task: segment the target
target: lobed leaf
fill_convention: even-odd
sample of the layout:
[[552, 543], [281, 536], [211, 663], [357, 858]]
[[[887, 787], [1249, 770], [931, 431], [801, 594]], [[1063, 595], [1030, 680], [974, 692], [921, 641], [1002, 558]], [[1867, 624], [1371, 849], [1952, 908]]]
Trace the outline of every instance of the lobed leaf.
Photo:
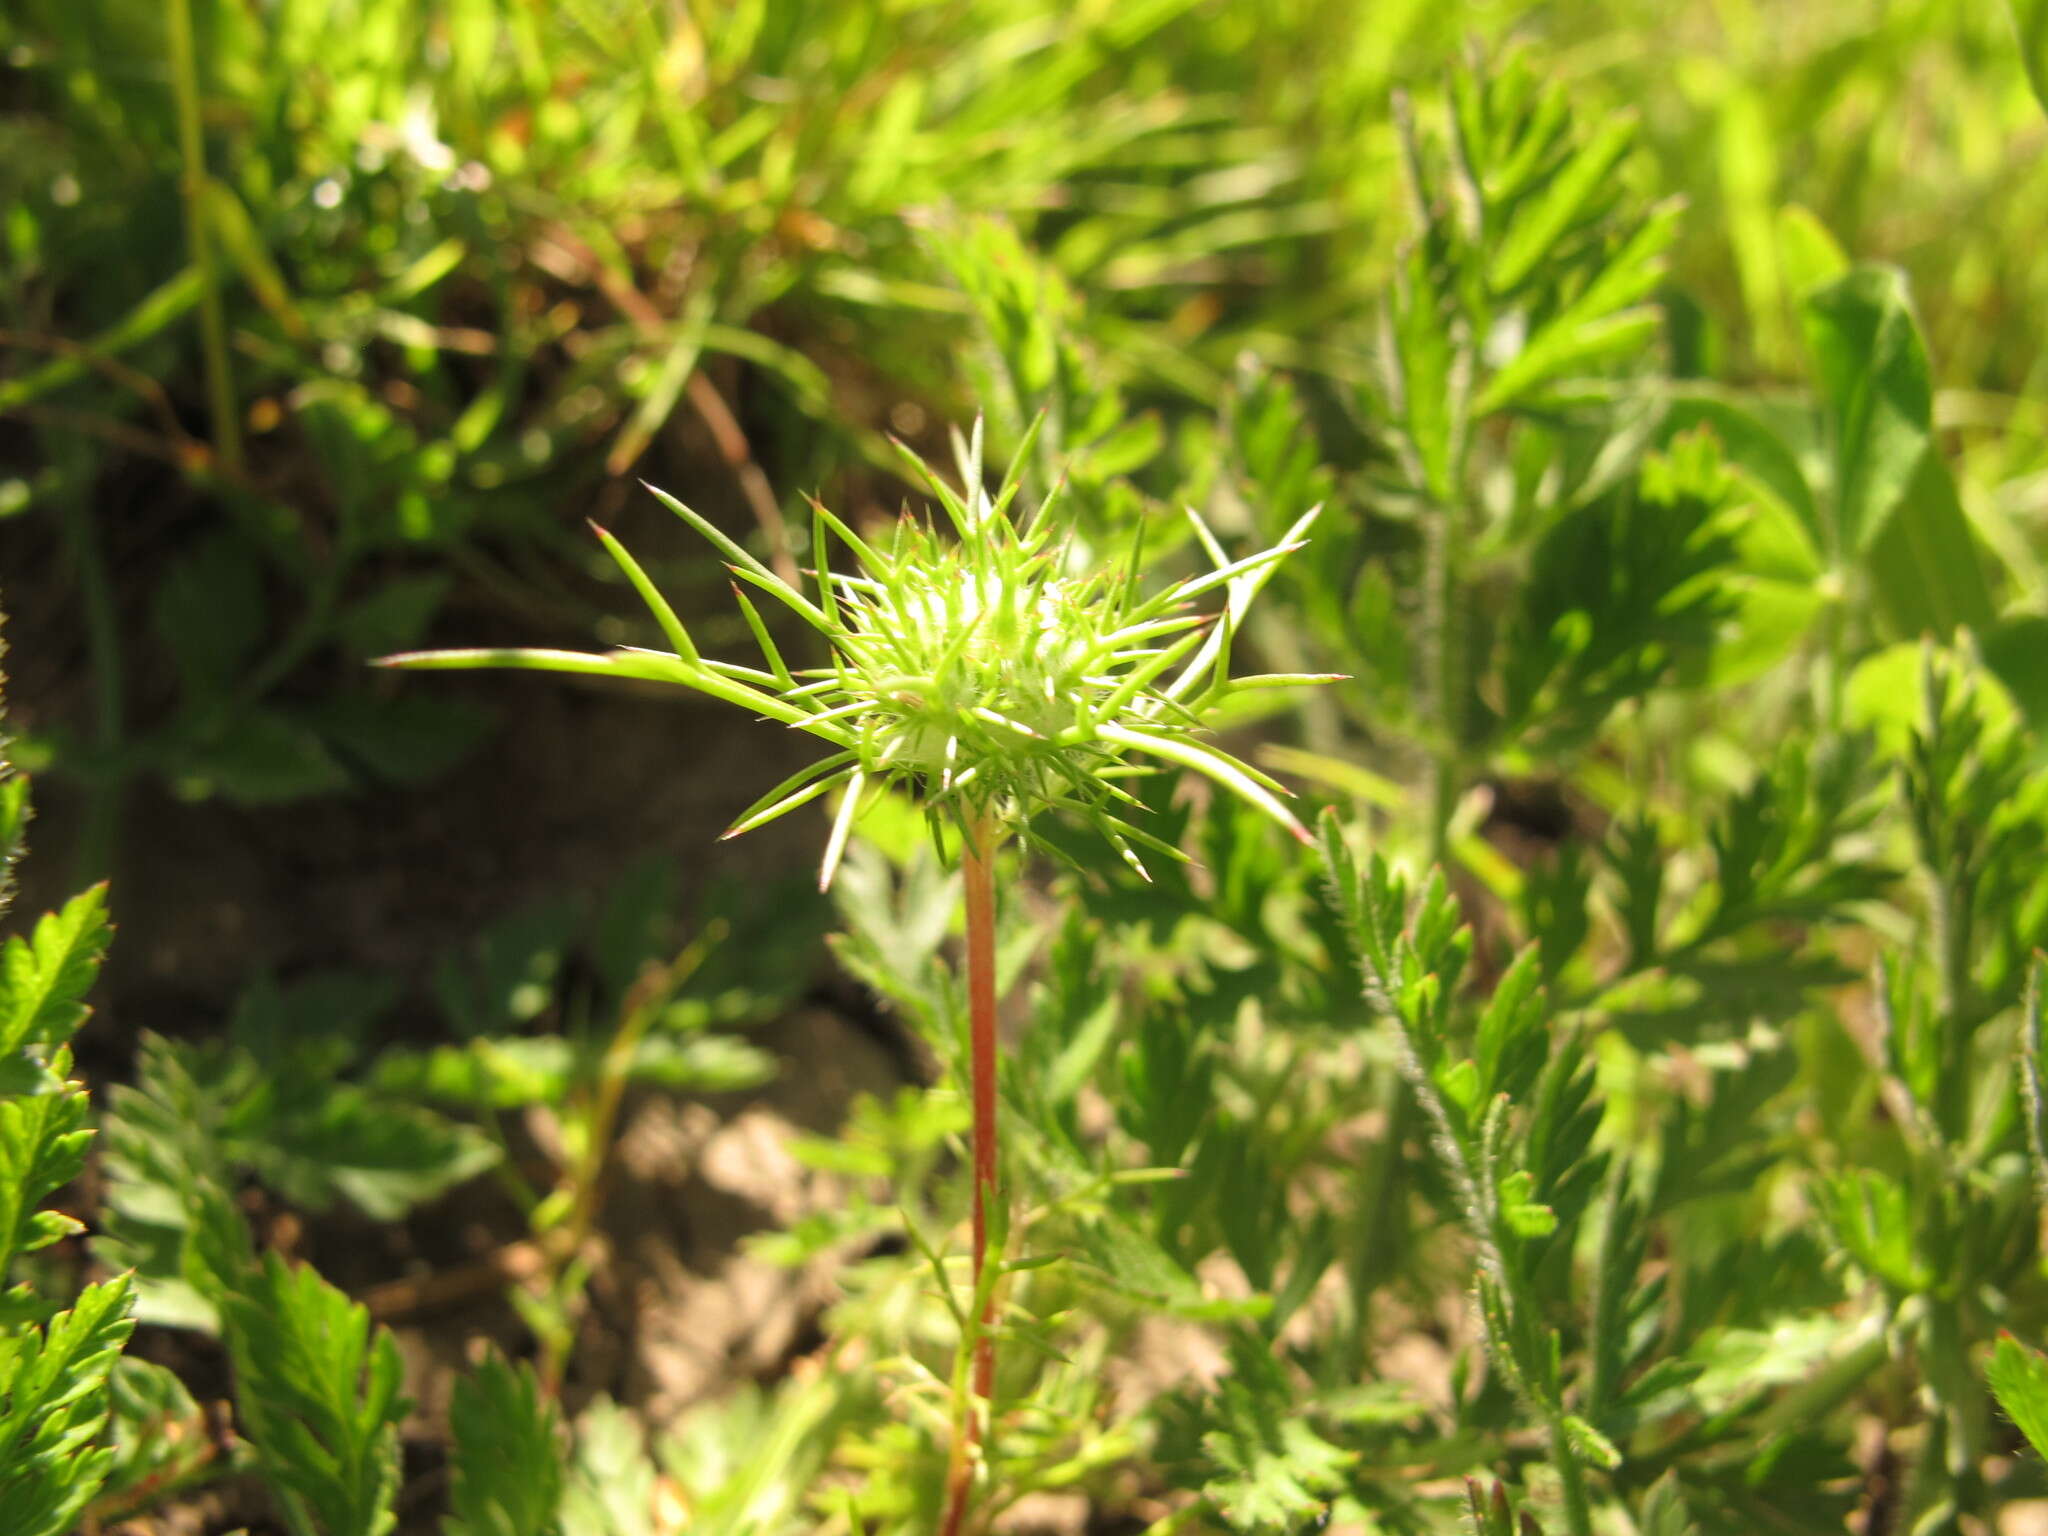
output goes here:
[[449, 1518], [443, 1523], [444, 1536], [557, 1536], [565, 1478], [565, 1455], [555, 1404], [543, 1398], [531, 1367], [509, 1365], [500, 1354], [491, 1353], [478, 1368], [459, 1377], [452, 1392], [449, 1414], [453, 1446]]

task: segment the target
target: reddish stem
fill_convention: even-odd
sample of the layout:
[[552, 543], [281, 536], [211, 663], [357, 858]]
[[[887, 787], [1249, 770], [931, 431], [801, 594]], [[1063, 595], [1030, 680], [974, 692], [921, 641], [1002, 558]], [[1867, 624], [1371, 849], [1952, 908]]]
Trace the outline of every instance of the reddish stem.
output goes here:
[[[962, 867], [965, 895], [972, 1093], [972, 1158], [973, 1162], [972, 1251], [974, 1283], [978, 1294], [987, 1260], [988, 1208], [997, 1197], [997, 1067], [994, 854], [996, 837], [988, 818], [977, 818], [966, 830]], [[992, 1400], [994, 1367], [994, 1294], [982, 1309], [971, 1374], [972, 1391], [984, 1402]], [[955, 1454], [951, 1473], [948, 1506], [942, 1530], [948, 1536], [958, 1531], [964, 1514], [972, 1467], [966, 1454]], [[967, 1413], [964, 1449], [980, 1442], [983, 1430], [979, 1413]]]
[[[979, 1289], [986, 1260], [988, 1206], [997, 1196], [997, 1041], [993, 839], [985, 820], [972, 828], [964, 860], [973, 1112], [973, 1267], [975, 1283]], [[992, 1394], [993, 1364], [993, 1297], [984, 1311], [974, 1373], [974, 1392], [986, 1401]]]

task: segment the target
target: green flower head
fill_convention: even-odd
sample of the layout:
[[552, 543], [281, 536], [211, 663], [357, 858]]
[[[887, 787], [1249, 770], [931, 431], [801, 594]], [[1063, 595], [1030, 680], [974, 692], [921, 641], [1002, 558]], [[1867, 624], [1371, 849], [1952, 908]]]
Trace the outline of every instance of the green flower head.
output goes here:
[[[1316, 513], [1306, 514], [1275, 547], [1233, 562], [1194, 512], [1188, 514], [1214, 569], [1148, 596], [1140, 592], [1141, 545], [1110, 566], [1077, 571], [1070, 525], [1062, 528], [1058, 488], [1022, 518], [1013, 515], [1029, 441], [993, 496], [983, 481], [980, 422], [968, 442], [955, 441], [962, 487], [958, 493], [912, 454], [910, 458], [945, 514], [944, 524], [903, 514], [886, 537], [871, 542], [814, 501], [812, 592], [793, 587], [690, 508], [659, 490], [648, 489], [716, 546], [728, 563], [741, 611], [762, 653], [760, 667], [708, 659], [633, 557], [603, 528], [595, 531], [662, 627], [671, 652], [622, 649], [601, 655], [532, 650], [443, 651], [388, 657], [385, 664], [421, 668], [508, 666], [656, 679], [692, 688], [814, 735], [834, 750], [759, 799], [725, 835], [750, 830], [844, 786], [820, 878], [829, 885], [864, 793], [884, 783], [905, 787], [930, 818], [1024, 830], [1039, 810], [1065, 811], [1090, 824], [1142, 875], [1138, 846], [1181, 857], [1123, 814], [1140, 803], [1122, 781], [1168, 764], [1193, 770], [1266, 812], [1306, 843], [1309, 836], [1281, 801], [1285, 791], [1265, 774], [1197, 738], [1208, 712], [1232, 691], [1328, 681], [1321, 675], [1228, 676], [1233, 640], [1253, 599], [1283, 557], [1299, 546]], [[791, 669], [748, 590], [790, 609], [824, 640], [825, 665]], [[831, 569], [834, 541], [852, 556], [853, 572]], [[1214, 612], [1198, 600], [1221, 596]]]

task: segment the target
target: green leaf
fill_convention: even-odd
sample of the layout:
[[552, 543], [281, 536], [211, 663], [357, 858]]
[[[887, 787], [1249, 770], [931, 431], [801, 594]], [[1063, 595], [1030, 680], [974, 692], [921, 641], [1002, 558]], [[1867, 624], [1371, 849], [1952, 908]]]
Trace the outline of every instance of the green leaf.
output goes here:
[[672, 1090], [702, 1093], [728, 1093], [758, 1086], [774, 1077], [777, 1069], [773, 1055], [731, 1035], [693, 1034], [683, 1036], [657, 1035], [640, 1041], [627, 1070], [631, 1081], [653, 1083]]
[[312, 1117], [288, 1116], [272, 1127], [261, 1148], [251, 1150], [251, 1159], [275, 1187], [302, 1203], [318, 1209], [338, 1192], [375, 1220], [392, 1221], [490, 1167], [499, 1157], [494, 1143], [479, 1131], [422, 1110], [377, 1100], [354, 1085], [336, 1084], [324, 1095]]
[[1533, 1238], [1548, 1236], [1556, 1230], [1558, 1224], [1555, 1212], [1549, 1206], [1533, 1200], [1534, 1178], [1529, 1172], [1518, 1170], [1501, 1181], [1498, 1192], [1500, 1219], [1507, 1230], [1518, 1237]]
[[[268, 1482], [298, 1528], [319, 1530], [325, 1536], [383, 1536], [397, 1524], [394, 1508], [400, 1482], [398, 1428], [409, 1406], [401, 1395], [402, 1365], [390, 1332], [372, 1328], [368, 1312], [305, 1266], [292, 1267], [273, 1252], [253, 1271], [233, 1278], [222, 1305], [222, 1321], [235, 1371], [238, 1414]], [[214, 1218], [239, 1225], [231, 1210]]]
[[1622, 485], [1556, 520], [1533, 550], [1530, 573], [1506, 633], [1500, 732], [1519, 741], [1568, 742], [1585, 737], [1616, 707], [1673, 677], [1699, 674], [1737, 604], [1729, 583], [1736, 555], [1730, 486], [1712, 439], [1700, 433], [1675, 441], [1669, 453], [1647, 458], [1635, 485]]
[[1774, 416], [1735, 395], [1695, 383], [1675, 389], [1664, 427], [1672, 438], [1702, 425], [1710, 431], [1721, 449], [1723, 462], [1733, 474], [1758, 493], [1770, 497], [1794, 514], [1813, 542], [1812, 575], [1819, 575], [1818, 553], [1827, 541], [1822, 519], [1796, 444], [1787, 440], [1782, 429], [1783, 411]]
[[531, 1024], [554, 1003], [557, 981], [578, 928], [578, 917], [570, 902], [556, 898], [537, 901], [511, 912], [474, 937], [462, 950], [444, 955], [434, 969], [433, 992], [457, 1034], [469, 1036], [493, 1033]]
[[282, 986], [262, 978], [247, 986], [236, 1002], [226, 1033], [270, 1073], [304, 1071], [309, 1054], [316, 1058], [322, 1088], [330, 1072], [351, 1063], [359, 1054], [372, 1026], [390, 1009], [398, 990], [390, 978], [349, 971], [309, 972]]
[[1611, 1471], [1621, 1467], [1623, 1459], [1620, 1452], [1607, 1437], [1591, 1424], [1579, 1416], [1567, 1414], [1562, 1421], [1567, 1437], [1574, 1451], [1584, 1460], [1604, 1470]]
[[475, 1129], [337, 1077], [357, 1052], [355, 1036], [383, 1003], [377, 984], [347, 975], [315, 976], [287, 988], [253, 988], [235, 1015], [235, 1040], [195, 1046], [145, 1036], [133, 1087], [115, 1088], [107, 1128], [107, 1259], [137, 1268], [147, 1280], [143, 1301], [153, 1320], [208, 1327], [214, 1295], [190, 1285], [188, 1261], [196, 1238], [192, 1214], [250, 1173], [301, 1207], [319, 1211], [345, 1198], [376, 1220], [393, 1220], [490, 1166], [498, 1156], [494, 1142]]
[[1980, 635], [1983, 660], [2020, 706], [2037, 736], [2048, 738], [2048, 617], [2040, 614], [2011, 614]]
[[184, 790], [197, 796], [218, 794], [247, 805], [280, 804], [347, 788], [350, 777], [316, 733], [303, 722], [280, 711], [260, 710], [238, 715], [223, 735], [192, 745], [176, 762]]
[[116, 1362], [108, 1384], [114, 1460], [104, 1494], [110, 1499], [176, 1484], [199, 1471], [214, 1454], [214, 1442], [204, 1414], [177, 1376], [163, 1367], [125, 1354]]
[[1611, 178], [1634, 144], [1638, 125], [1631, 115], [1611, 116], [1586, 144], [1576, 150], [1536, 197], [1519, 207], [1491, 261], [1487, 279], [1494, 293], [1508, 293], [1522, 285], [1569, 231], [1587, 219], [1611, 193]]
[[1933, 1282], [1933, 1272], [1917, 1250], [1917, 1229], [1906, 1189], [1885, 1174], [1869, 1169], [1855, 1169], [1823, 1182], [1817, 1189], [1818, 1202], [1832, 1229], [1853, 1258], [1874, 1276], [1907, 1295], [1925, 1291]]
[[476, 753], [500, 723], [496, 711], [476, 701], [410, 694], [391, 697], [346, 692], [323, 701], [303, 716], [332, 757], [367, 770], [378, 779], [400, 784], [427, 783], [443, 775]]
[[1433, 274], [1420, 249], [1410, 257], [1382, 316], [1382, 384], [1395, 417], [1402, 422], [1414, 463], [1408, 468], [1418, 487], [1439, 505], [1448, 505], [1456, 492], [1455, 478], [1462, 459], [1471, 371], [1469, 327], [1463, 318], [1447, 312], [1433, 290]]
[[1136, 1028], [1119, 1062], [1120, 1093], [1115, 1100], [1119, 1124], [1146, 1147], [1149, 1161], [1158, 1166], [1177, 1167], [1212, 1111], [1210, 1101], [1215, 1068], [1215, 1055], [1193, 1021], [1181, 1010], [1150, 1008], [1142, 1010]]
[[453, 1439], [451, 1513], [443, 1528], [447, 1536], [556, 1536], [564, 1481], [564, 1461], [557, 1412], [552, 1402], [543, 1400], [531, 1367], [514, 1367], [493, 1352], [477, 1370], [458, 1379], [451, 1394], [450, 1425]]
[[562, 1536], [647, 1536], [655, 1494], [656, 1470], [647, 1452], [645, 1431], [633, 1413], [601, 1396], [577, 1418], [570, 1475], [561, 1506]]
[[1084, 1273], [1091, 1264], [1096, 1272], [1090, 1277], [1114, 1294], [1140, 1302], [1163, 1314], [1200, 1322], [1262, 1315], [1271, 1309], [1269, 1300], [1261, 1296], [1243, 1300], [1216, 1297], [1206, 1292], [1195, 1276], [1152, 1238], [1126, 1222], [1113, 1218], [1089, 1224], [1078, 1233], [1074, 1241], [1075, 1271]]
[[1543, 1328], [1532, 1307], [1512, 1304], [1502, 1288], [1482, 1271], [1476, 1285], [1480, 1314], [1486, 1326], [1486, 1341], [1491, 1359], [1526, 1406], [1534, 1411], [1555, 1408], [1559, 1393], [1559, 1337], [1555, 1331]]
[[1667, 1471], [1656, 1482], [1645, 1497], [1637, 1522], [1637, 1528], [1641, 1536], [1697, 1536], [1697, 1528], [1688, 1509], [1676, 1471]]
[[219, 532], [172, 562], [156, 587], [151, 614], [156, 635], [170, 657], [188, 702], [202, 707], [221, 701], [231, 690], [262, 641], [268, 623], [262, 569], [248, 543], [228, 532]]
[[1231, 1438], [1214, 1431], [1202, 1443], [1220, 1471], [1205, 1484], [1204, 1492], [1237, 1531], [1285, 1536], [1326, 1513], [1327, 1499], [1341, 1488], [1341, 1473], [1351, 1458], [1318, 1435], [1296, 1415], [1282, 1416], [1268, 1436]]
[[428, 1052], [391, 1049], [381, 1054], [374, 1069], [374, 1084], [384, 1092], [479, 1110], [510, 1110], [534, 1104], [559, 1105], [565, 1101], [575, 1081], [575, 1054], [571, 1042], [558, 1035], [496, 1037], [478, 1036], [460, 1044], [439, 1046]]
[[1541, 1067], [1545, 1052], [1544, 1030], [1543, 957], [1535, 944], [1525, 947], [1498, 984], [1482, 1015], [1475, 1036], [1474, 1055], [1479, 1076], [1478, 1098], [1504, 1093], [1515, 1099], [1526, 1090]]
[[1875, 544], [1909, 486], [1931, 441], [1932, 377], [1903, 274], [1890, 267], [1862, 266], [1808, 296], [1802, 308], [1806, 337], [1830, 430], [1834, 493], [1830, 532], [1837, 559], [1862, 555]]
[[1501, 365], [1472, 406], [1475, 414], [1487, 416], [1568, 377], [1597, 371], [1597, 365], [1638, 355], [1662, 330], [1661, 313], [1644, 302], [1662, 280], [1666, 267], [1664, 254], [1674, 237], [1681, 209], [1674, 203], [1656, 209], [1612, 255], [1597, 276], [1562, 311], [1540, 323], [1514, 357]]
[[1094, 1075], [1096, 1066], [1118, 1032], [1119, 1009], [1116, 989], [1097, 962], [1101, 948], [1094, 929], [1078, 905], [1072, 908], [1050, 952], [1044, 991], [1032, 1010], [1036, 1023], [1020, 1046], [1020, 1067], [1029, 1074], [1044, 1114], [1071, 1129], [1070, 1101]]
[[1971, 525], [1960, 504], [1952, 475], [1944, 461], [1932, 450], [1923, 456], [1896, 510], [1869, 547], [1867, 555], [1874, 593], [1895, 633], [1908, 638], [1930, 633], [1945, 640], [1962, 626], [1981, 633], [1993, 625], [1996, 613]]
[[211, 1080], [203, 1084], [193, 1072], [188, 1050], [145, 1031], [140, 1040], [131, 1085], [117, 1085], [109, 1092], [100, 1165], [105, 1182], [100, 1236], [93, 1245], [97, 1256], [111, 1267], [130, 1269], [137, 1275], [137, 1316], [151, 1323], [213, 1331], [218, 1323], [213, 1299], [194, 1285], [187, 1260], [194, 1213], [227, 1179], [217, 1140], [219, 1125], [228, 1111]]
[[2048, 0], [2009, 0], [2010, 13], [2014, 23], [2023, 64], [2037, 100], [2048, 108]]
[[80, 1174], [92, 1133], [86, 1126], [87, 1096], [74, 1084], [62, 1084], [61, 1074], [69, 1069], [69, 1053], [60, 1049], [52, 1062], [57, 1089], [0, 1097], [0, 1287], [4, 1287], [12, 1261], [20, 1254], [34, 1251], [80, 1229], [70, 1217], [37, 1209], [41, 1202]]
[[[1853, 728], [1870, 731], [1887, 756], [1904, 757], [1914, 734], [1924, 723], [1921, 677], [1925, 662], [1921, 644], [1902, 640], [1866, 656], [1851, 673], [1844, 690], [1845, 719]], [[2015, 727], [2021, 713], [1999, 678], [1979, 675], [1973, 680], [1975, 704], [1988, 731], [2002, 733]]]
[[1212, 1469], [1202, 1492], [1234, 1530], [1261, 1536], [1288, 1536], [1328, 1515], [1328, 1502], [1343, 1486], [1345, 1472], [1357, 1457], [1326, 1440], [1301, 1410], [1297, 1386], [1268, 1344], [1242, 1328], [1230, 1338], [1232, 1370], [1204, 1411], [1213, 1424], [1201, 1437], [1201, 1446]]
[[114, 1450], [97, 1444], [107, 1416], [107, 1379], [131, 1330], [132, 1287], [126, 1277], [86, 1287], [69, 1309], [54, 1316], [44, 1329], [30, 1327], [0, 1332], [0, 1506], [8, 1536], [69, 1536], [84, 1508], [96, 1494], [113, 1463]]
[[450, 578], [440, 574], [416, 574], [389, 578], [340, 613], [335, 622], [335, 634], [350, 656], [361, 661], [416, 645], [439, 609], [450, 586]]
[[1813, 531], [1773, 497], [1758, 495], [1751, 505], [1738, 510], [1731, 525], [1736, 558], [1722, 585], [1733, 611], [1709, 661], [1706, 684], [1722, 689], [1754, 679], [1785, 660], [1809, 632], [1828, 600], [1822, 580], [1823, 566]]
[[30, 937], [12, 936], [0, 948], [0, 1057], [11, 1057], [26, 1047], [54, 1047], [67, 1041], [89, 1013], [83, 998], [96, 976], [112, 932], [105, 913], [106, 886], [97, 885], [73, 898], [58, 912], [42, 916]]
[[1776, 219], [1777, 244], [1787, 287], [1794, 296], [1802, 296], [1842, 276], [1851, 264], [1837, 241], [1817, 215], [1800, 203], [1787, 203], [1778, 209]]
[[750, 1384], [690, 1411], [660, 1437], [661, 1465], [677, 1487], [692, 1516], [691, 1536], [742, 1536], [809, 1529], [814, 1522], [804, 1519], [826, 1461], [839, 1442], [829, 1418], [851, 1391], [860, 1392], [865, 1384], [836, 1371], [787, 1377], [770, 1393]]
[[1991, 1387], [2001, 1407], [2024, 1434], [2038, 1455], [2048, 1459], [2048, 1356], [2020, 1344], [2010, 1333], [2001, 1333], [1987, 1372]]

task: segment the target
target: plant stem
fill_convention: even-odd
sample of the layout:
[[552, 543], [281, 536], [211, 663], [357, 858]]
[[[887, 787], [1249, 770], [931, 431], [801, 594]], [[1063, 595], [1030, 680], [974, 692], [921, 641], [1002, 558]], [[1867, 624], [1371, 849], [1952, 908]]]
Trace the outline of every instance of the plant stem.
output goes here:
[[[1941, 1485], [1956, 1513], [1984, 1521], [1988, 1514], [1981, 1462], [1989, 1450], [1988, 1399], [1968, 1362], [1968, 1341], [1973, 1331], [1963, 1310], [1976, 1285], [1965, 1258], [1959, 1264], [1954, 1295], [1928, 1297], [1922, 1340], [1922, 1376], [1935, 1401], [1935, 1411], [1927, 1417], [1930, 1445], [1939, 1431], [1939, 1461], [1929, 1460], [1928, 1473], [1941, 1476]], [[1966, 1252], [1968, 1243], [1957, 1245]]]
[[[711, 922], [671, 963], [645, 970], [624, 1001], [619, 1025], [599, 1059], [580, 1151], [564, 1173], [573, 1201], [562, 1229], [566, 1236], [550, 1246], [546, 1230], [534, 1232], [548, 1258], [547, 1296], [560, 1306], [565, 1331], [573, 1323], [569, 1314], [580, 1298], [583, 1283], [564, 1284], [567, 1276], [588, 1247], [604, 1202], [614, 1149], [614, 1135], [639, 1048], [657, 1018], [714, 947], [723, 941], [729, 926], [721, 919]], [[568, 1361], [569, 1333], [564, 1341], [541, 1340], [540, 1381], [550, 1398], [559, 1394]]]
[[1583, 1469], [1565, 1428], [1562, 1415], [1553, 1414], [1549, 1425], [1553, 1465], [1560, 1476], [1565, 1526], [1570, 1536], [1592, 1536], [1593, 1528], [1591, 1512]]
[[1448, 831], [1461, 789], [1461, 758], [1463, 746], [1463, 600], [1459, 519], [1455, 507], [1444, 505], [1432, 509], [1428, 533], [1425, 630], [1430, 650], [1433, 713], [1439, 736], [1431, 788], [1429, 862], [1444, 865], [1448, 852]]
[[1353, 1276], [1354, 1327], [1360, 1369], [1370, 1364], [1370, 1332], [1367, 1323], [1371, 1297], [1398, 1272], [1400, 1259], [1407, 1246], [1408, 1177], [1403, 1156], [1415, 1099], [1407, 1077], [1398, 1069], [1390, 1074], [1381, 1143], [1365, 1168], [1361, 1181], [1360, 1208], [1364, 1213], [1365, 1230]]
[[223, 467], [238, 478], [243, 469], [239, 424], [229, 366], [219, 283], [206, 212], [207, 174], [190, 0], [168, 0], [167, 32], [171, 81], [175, 100], [181, 162], [180, 190], [184, 205], [189, 253], [200, 278], [200, 319], [202, 348], [215, 450]]
[[[972, 1269], [976, 1296], [986, 1296], [979, 1317], [970, 1378], [973, 1396], [988, 1404], [992, 1399], [994, 1379], [994, 1295], [982, 1285], [987, 1256], [989, 1209], [1000, 1196], [997, 1186], [997, 1067], [994, 855], [997, 835], [989, 817], [979, 816], [966, 827], [962, 864], [965, 904], [970, 1031], [973, 1191], [972, 1220]], [[955, 1536], [964, 1517], [971, 1480], [971, 1457], [956, 1453], [951, 1471], [944, 1536]], [[969, 1406], [964, 1416], [961, 1451], [981, 1441], [983, 1431], [980, 1414]]]
[[[963, 863], [965, 889], [973, 1112], [973, 1270], [976, 1287], [980, 1287], [987, 1256], [988, 1208], [997, 1196], [997, 1061], [994, 892], [993, 869], [994, 838], [985, 819], [972, 828]], [[993, 1387], [993, 1340], [986, 1331], [993, 1321], [992, 1301], [982, 1317], [984, 1331], [978, 1343], [974, 1375], [974, 1392], [986, 1401]]]
[[1970, 956], [1973, 945], [1968, 889], [1962, 878], [1947, 878], [1958, 861], [1943, 857], [1941, 849], [1929, 848], [1926, 858], [1931, 935], [1936, 951], [1941, 1040], [1935, 1110], [1938, 1125], [1951, 1147], [1960, 1149], [1968, 1136], [1968, 1078], [1970, 1035]]

